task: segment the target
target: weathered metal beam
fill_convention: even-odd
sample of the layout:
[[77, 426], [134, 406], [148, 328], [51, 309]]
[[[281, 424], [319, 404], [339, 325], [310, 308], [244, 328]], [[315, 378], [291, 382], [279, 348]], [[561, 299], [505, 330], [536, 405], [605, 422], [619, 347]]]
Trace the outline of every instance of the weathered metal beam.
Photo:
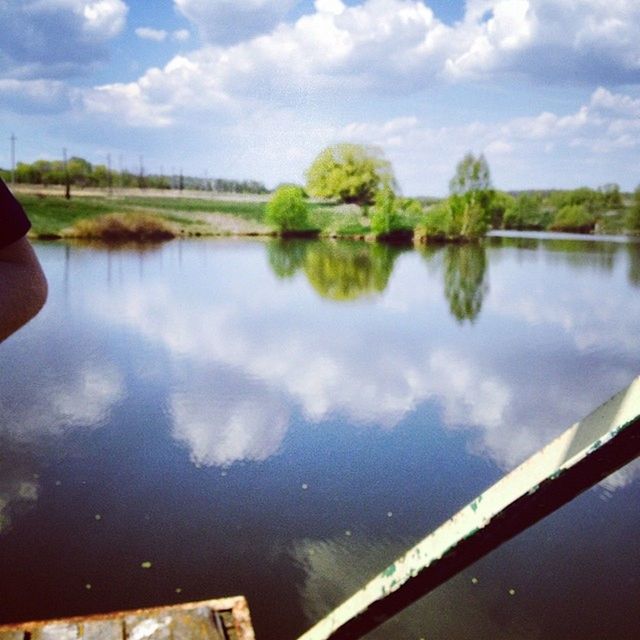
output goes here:
[[143, 609], [88, 616], [79, 616], [58, 620], [28, 622], [12, 625], [0, 625], [0, 640], [100, 640], [204, 640], [222, 640], [226, 638], [237, 640], [254, 640], [255, 636], [246, 599], [241, 596]]
[[353, 640], [369, 632], [503, 543], [548, 515], [640, 454], [640, 378], [636, 378], [633, 383], [565, 432], [496, 483], [371, 580], [368, 584], [301, 636], [298, 640]]

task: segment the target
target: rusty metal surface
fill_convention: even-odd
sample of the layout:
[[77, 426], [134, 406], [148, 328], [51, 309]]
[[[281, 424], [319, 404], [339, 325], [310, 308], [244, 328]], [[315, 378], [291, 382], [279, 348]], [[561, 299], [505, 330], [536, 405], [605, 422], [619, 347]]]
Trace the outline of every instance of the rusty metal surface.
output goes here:
[[356, 640], [503, 543], [551, 513], [640, 454], [640, 378], [636, 378], [629, 387], [619, 393], [505, 476], [389, 566], [359, 591], [301, 636], [298, 640]]
[[0, 640], [79, 640], [255, 640], [247, 601], [244, 597], [239, 596], [198, 602], [81, 617], [75, 617], [58, 620], [27, 622], [14, 625], [0, 625]]

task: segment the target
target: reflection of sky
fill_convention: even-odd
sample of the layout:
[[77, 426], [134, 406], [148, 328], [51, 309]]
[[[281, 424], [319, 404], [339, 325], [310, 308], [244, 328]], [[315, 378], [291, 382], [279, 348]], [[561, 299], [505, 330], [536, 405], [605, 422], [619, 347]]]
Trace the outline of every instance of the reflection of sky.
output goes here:
[[[187, 446], [196, 464], [228, 464], [240, 460], [262, 460], [277, 452], [286, 434], [292, 406], [299, 408], [310, 423], [338, 416], [353, 423], [391, 429], [426, 402], [436, 402], [448, 428], [469, 429], [469, 447], [510, 468], [636, 376], [640, 342], [640, 299], [627, 284], [624, 260], [607, 249], [608, 267], [596, 271], [588, 254], [581, 264], [579, 251], [563, 263], [555, 252], [490, 248], [490, 265], [485, 278], [490, 288], [476, 328], [455, 326], [442, 302], [441, 252], [424, 259], [415, 254], [401, 255], [387, 290], [376, 300], [347, 305], [323, 304], [303, 278], [276, 281], [267, 267], [263, 247], [258, 244], [173, 244], [161, 252], [143, 255], [73, 251], [67, 264], [49, 247], [43, 257], [54, 259], [48, 271], [55, 292], [44, 319], [38, 319], [31, 331], [43, 338], [25, 343], [27, 361], [42, 366], [38, 377], [30, 367], [12, 367], [0, 390], [3, 413], [0, 431], [22, 440], [104, 422], [111, 406], [123, 397], [124, 374], [108, 355], [109, 343], [92, 335], [86, 319], [133, 332], [168, 353], [168, 400], [175, 438]], [[56, 313], [63, 318], [51, 330]]]
[[[434, 401], [441, 407], [443, 420], [450, 428], [470, 428], [470, 447], [506, 468], [514, 465], [634, 378], [639, 337], [640, 299], [629, 294], [624, 263], [609, 271], [586, 268], [586, 278], [575, 264], [549, 263], [545, 253], [505, 250], [490, 263], [488, 277], [490, 289], [476, 329], [455, 327], [442, 303], [442, 284], [437, 274], [429, 275], [416, 254], [400, 256], [388, 289], [376, 302], [346, 306], [322, 304], [303, 279], [281, 282], [269, 276], [261, 246], [213, 245], [216, 250], [199, 247], [183, 253], [179, 271], [174, 263], [175, 249], [168, 250], [160, 269], [150, 267], [143, 280], [128, 279], [116, 297], [98, 290], [91, 297], [91, 306], [107, 322], [125, 327], [167, 350], [177, 371], [170, 396], [176, 437], [190, 446], [194, 459], [203, 464], [226, 464], [239, 459], [260, 460], [275, 452], [284, 435], [291, 402], [313, 423], [338, 415], [353, 423], [392, 428], [426, 401]], [[220, 389], [220, 370], [234, 372], [236, 389]], [[236, 453], [221, 441], [240, 441]], [[238, 392], [243, 376], [248, 381], [247, 394]]]
[[[639, 372], [640, 299], [628, 279], [628, 248], [606, 251], [606, 260], [579, 254], [490, 246], [487, 251], [486, 295], [475, 323], [459, 323], [451, 316], [444, 290], [443, 251], [400, 254], [385, 292], [343, 304], [320, 299], [302, 272], [287, 280], [275, 280], [261, 242], [174, 242], [155, 252], [96, 252], [50, 245], [38, 247], [52, 289], [46, 309], [31, 323], [0, 346], [0, 529], [5, 546], [26, 512], [45, 511], [54, 522], [58, 509], [74, 509], [74, 526], [87, 527], [83, 535], [95, 535], [84, 520], [109, 510], [91, 503], [95, 495], [113, 511], [114, 537], [101, 539], [107, 558], [133, 545], [166, 552], [186, 575], [202, 573], [203, 598], [228, 590], [211, 584], [206, 561], [194, 568], [193, 557], [208, 550], [208, 563], [228, 558], [229, 591], [282, 593], [270, 582], [256, 582], [251, 548], [258, 549], [264, 575], [273, 573], [275, 561], [264, 546], [282, 545], [301, 572], [301, 602], [311, 619], [333, 598], [348, 594], [336, 584], [351, 585], [439, 523], [482, 488], [624, 386]], [[591, 492], [587, 511], [600, 502], [621, 519], [618, 536], [629, 545], [633, 481], [640, 473], [637, 463], [608, 478], [598, 493]], [[505, 605], [494, 591], [481, 602], [454, 586], [433, 596], [440, 607], [463, 601], [486, 638], [506, 629], [487, 613]], [[82, 483], [61, 501], [80, 470], [90, 481], [86, 499]], [[424, 630], [406, 622], [397, 637], [420, 637]], [[194, 551], [181, 559], [177, 541], [188, 535]], [[524, 637], [537, 637], [536, 617], [527, 616]], [[166, 525], [146, 530], [149, 511]], [[550, 544], [534, 527], [535, 548]], [[239, 584], [234, 577], [246, 569], [252, 578]], [[65, 529], [52, 549], [67, 545]], [[336, 540], [336, 531], [349, 529], [353, 535]], [[64, 482], [56, 494], [55, 479], [65, 472]], [[551, 548], [546, 567], [558, 561]], [[239, 539], [246, 553], [235, 556]], [[459, 629], [474, 627], [470, 617]], [[569, 504], [568, 514], [583, 513]], [[572, 518], [560, 515], [565, 528]], [[353, 570], [344, 567], [352, 555]], [[434, 625], [437, 614], [425, 614]]]

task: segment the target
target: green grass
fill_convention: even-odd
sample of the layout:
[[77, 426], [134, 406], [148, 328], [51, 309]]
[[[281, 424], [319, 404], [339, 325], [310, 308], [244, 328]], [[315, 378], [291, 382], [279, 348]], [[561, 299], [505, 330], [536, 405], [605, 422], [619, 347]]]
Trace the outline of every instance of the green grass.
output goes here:
[[[32, 223], [32, 234], [38, 237], [52, 237], [65, 235], [81, 221], [90, 220], [110, 214], [136, 213], [149, 213], [176, 225], [183, 235], [211, 235], [211, 230], [198, 214], [212, 213], [232, 215], [250, 222], [264, 223], [267, 202], [215, 200], [142, 196], [107, 198], [103, 197], [75, 196], [68, 200], [58, 195], [38, 195], [18, 193], [18, 198], [24, 207]], [[358, 213], [341, 211], [332, 203], [311, 203], [309, 209], [309, 228], [319, 230], [321, 234], [350, 237], [364, 235], [370, 232], [368, 221]]]
[[97, 217], [115, 213], [142, 212], [154, 214], [163, 219], [176, 224], [188, 233], [191, 226], [203, 234], [207, 234], [207, 226], [189, 214], [202, 213], [219, 213], [232, 215], [253, 222], [263, 222], [266, 206], [266, 202], [235, 201], [150, 197], [132, 197], [110, 198], [77, 196], [67, 200], [57, 195], [38, 195], [18, 193], [18, 198], [25, 209], [32, 223], [32, 234], [38, 237], [60, 236], [61, 232], [72, 227], [82, 220], [90, 220]]
[[18, 198], [31, 220], [33, 233], [39, 236], [46, 236], [59, 235], [62, 230], [73, 225], [80, 220], [107, 214], [117, 211], [111, 202], [98, 198], [77, 198], [69, 200], [56, 196], [45, 197], [28, 194], [18, 194]]
[[145, 197], [130, 197], [119, 199], [113, 199], [114, 203], [119, 202], [124, 206], [141, 207], [156, 210], [179, 212], [196, 212], [232, 214], [250, 221], [263, 222], [266, 210], [266, 202], [246, 201], [235, 201], [179, 198]]

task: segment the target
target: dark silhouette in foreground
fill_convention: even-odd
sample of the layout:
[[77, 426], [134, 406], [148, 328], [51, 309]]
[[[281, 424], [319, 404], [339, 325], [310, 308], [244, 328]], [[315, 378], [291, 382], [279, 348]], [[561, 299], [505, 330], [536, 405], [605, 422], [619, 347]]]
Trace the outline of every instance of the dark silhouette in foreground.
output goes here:
[[23, 237], [10, 245], [0, 249], [0, 342], [16, 331], [36, 315], [44, 305], [47, 295], [47, 283], [34, 251], [26, 238]]
[[26, 237], [30, 224], [21, 206], [14, 197], [4, 183], [0, 179], [0, 343], [36, 315], [45, 303], [47, 295], [47, 283], [37, 258]]

